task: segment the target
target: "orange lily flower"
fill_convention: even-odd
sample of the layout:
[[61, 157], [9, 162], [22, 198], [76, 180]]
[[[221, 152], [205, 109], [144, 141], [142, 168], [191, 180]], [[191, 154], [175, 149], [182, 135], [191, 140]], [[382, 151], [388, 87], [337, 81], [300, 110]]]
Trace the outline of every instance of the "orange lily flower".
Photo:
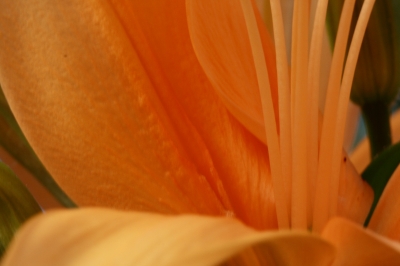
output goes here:
[[372, 201], [372, 190], [364, 183], [342, 151], [346, 106], [359, 47], [374, 0], [365, 0], [341, 82], [348, 27], [351, 20], [353, 0], [346, 1], [332, 64], [326, 107], [320, 131], [318, 125], [318, 95], [321, 58], [320, 51], [327, 1], [318, 1], [310, 49], [308, 45], [309, 2], [295, 1], [292, 56], [290, 74], [286, 56], [279, 0], [270, 0], [273, 15], [274, 45], [252, 1], [165, 0], [153, 1], [128, 0], [88, 1], [15, 0], [0, 2], [0, 82], [18, 122], [38, 155], [63, 189], [81, 206], [101, 206], [130, 212], [91, 208], [58, 211], [38, 216], [26, 224], [13, 241], [1, 265], [115, 265], [213, 265], [224, 262], [234, 265], [394, 265], [400, 261], [398, 238], [400, 211], [395, 188], [400, 180], [400, 169], [396, 170], [372, 218], [368, 229], [361, 227]]

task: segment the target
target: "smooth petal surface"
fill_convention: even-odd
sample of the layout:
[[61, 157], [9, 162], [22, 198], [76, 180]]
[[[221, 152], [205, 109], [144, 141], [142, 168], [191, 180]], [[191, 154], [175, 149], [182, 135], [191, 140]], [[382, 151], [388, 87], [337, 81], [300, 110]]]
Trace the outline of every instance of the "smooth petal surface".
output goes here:
[[[232, 1], [187, 1], [188, 20], [189, 30], [194, 49], [201, 64], [208, 77], [228, 109], [250, 131], [266, 144], [265, 134], [259, 88], [256, 72], [246, 25], [240, 1], [234, 0]], [[265, 73], [270, 79], [272, 88], [276, 90], [276, 68], [273, 44], [257, 12], [258, 26], [264, 48], [266, 62], [270, 73]], [[276, 103], [277, 99], [275, 93], [275, 110], [278, 110]]]
[[400, 241], [400, 196], [399, 192], [400, 182], [400, 166], [398, 166], [388, 182], [382, 195], [371, 218], [368, 228], [375, 231], [380, 234], [388, 237], [395, 240]]
[[375, 233], [360, 226], [360, 225], [341, 218], [334, 218], [327, 224], [322, 233], [322, 237], [334, 245], [337, 249], [337, 254], [333, 265], [338, 266], [365, 266], [382, 265], [387, 266], [398, 265], [400, 261], [400, 244], [397, 242], [391, 241]]
[[[193, 49], [189, 35], [185, 1], [181, 0], [161, 0], [156, 3], [152, 1], [132, 0], [112, 1], [115, 10], [130, 39], [140, 51], [139, 55], [144, 65], [153, 82], [163, 75], [171, 86], [154, 86], [160, 95], [168, 95], [177, 99], [171, 105], [180, 105], [198, 133], [207, 148], [213, 163], [236, 216], [246, 223], [260, 229], [277, 227], [274, 197], [272, 190], [269, 161], [266, 147], [233, 118], [229, 113], [206, 76], [197, 59]], [[188, 143], [193, 142], [189, 135], [183, 146], [188, 147]], [[146, 39], [135, 39], [143, 33]], [[135, 27], [136, 23], [140, 26], [140, 31]], [[155, 60], [151, 60], [149, 54], [154, 56]], [[180, 134], [180, 141], [185, 134]]]
[[[42, 159], [58, 180], [80, 204], [110, 206], [127, 209], [139, 209], [166, 212], [197, 212], [236, 215], [248, 224], [260, 228], [272, 228], [276, 226], [275, 206], [271, 186], [266, 148], [238, 124], [227, 112], [217, 97], [199, 65], [192, 49], [188, 33], [184, 0], [172, 2], [165, 0], [155, 4], [139, 1], [113, 1], [113, 7], [95, 1], [72, 4], [45, 2], [19, 5], [18, 1], [1, 3], [4, 13], [1, 17], [0, 27], [4, 28], [0, 41], [1, 48], [8, 52], [0, 55], [0, 81], [8, 87], [7, 94], [20, 121]], [[67, 11], [61, 19], [58, 14], [61, 9]]]
[[[123, 28], [108, 2], [91, 0], [66, 2], [62, 1], [0, 1], [0, 50], [0, 81], [10, 105], [26, 136], [47, 168], [63, 188], [80, 205], [98, 205], [130, 209], [150, 210], [168, 213], [185, 212], [195, 212], [213, 214], [230, 214], [229, 204], [216, 194], [205, 176], [198, 172], [167, 114], [139, 58]], [[208, 169], [214, 171], [211, 163]]]
[[343, 217], [358, 223], [362, 224], [365, 220], [369, 212], [372, 203], [374, 199], [374, 193], [372, 189], [367, 182], [364, 181], [360, 175], [356, 170], [352, 163], [343, 150], [343, 160], [341, 163], [342, 168], [339, 183], [338, 206], [338, 216]]
[[330, 244], [320, 238], [307, 233], [283, 231], [279, 232], [257, 232], [230, 218], [211, 218], [196, 216], [163, 216], [154, 214], [117, 212], [103, 209], [81, 209], [74, 211], [58, 211], [39, 216], [29, 222], [17, 235], [6, 255], [1, 265], [82, 265], [134, 265], [138, 266], [151, 265], [215, 265], [222, 262], [247, 247], [256, 244], [257, 252], [248, 250], [229, 261], [233, 265], [238, 262], [242, 265], [327, 265], [333, 259], [334, 249]]

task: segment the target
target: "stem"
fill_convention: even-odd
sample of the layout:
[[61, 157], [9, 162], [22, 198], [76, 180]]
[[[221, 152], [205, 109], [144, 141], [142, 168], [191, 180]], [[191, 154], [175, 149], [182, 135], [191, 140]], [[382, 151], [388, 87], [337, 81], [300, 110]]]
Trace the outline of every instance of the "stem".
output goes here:
[[385, 102], [379, 101], [364, 104], [361, 108], [363, 116], [365, 122], [370, 144], [370, 150], [371, 158], [375, 158], [374, 157], [392, 144], [391, 130], [390, 125], [390, 119], [389, 106]]

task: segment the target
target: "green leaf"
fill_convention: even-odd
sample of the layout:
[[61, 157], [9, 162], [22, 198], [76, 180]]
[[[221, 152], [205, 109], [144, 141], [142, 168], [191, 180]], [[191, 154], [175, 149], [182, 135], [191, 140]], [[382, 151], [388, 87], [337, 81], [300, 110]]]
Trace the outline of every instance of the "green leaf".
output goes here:
[[76, 207], [75, 203], [64, 193], [51, 176], [40, 161], [24, 136], [9, 107], [5, 97], [0, 86], [0, 145], [6, 150], [22, 165], [35, 176], [38, 181], [65, 207]]
[[365, 225], [368, 225], [369, 221], [384, 190], [390, 178], [397, 167], [400, 163], [400, 142], [387, 149], [375, 158], [364, 171], [362, 174], [363, 179], [371, 186], [374, 192], [374, 200], [369, 214], [365, 222]]
[[4, 163], [0, 162], [0, 257], [2, 256], [13, 236], [22, 223], [35, 214], [40, 212], [42, 210], [28, 190], [9, 168]]

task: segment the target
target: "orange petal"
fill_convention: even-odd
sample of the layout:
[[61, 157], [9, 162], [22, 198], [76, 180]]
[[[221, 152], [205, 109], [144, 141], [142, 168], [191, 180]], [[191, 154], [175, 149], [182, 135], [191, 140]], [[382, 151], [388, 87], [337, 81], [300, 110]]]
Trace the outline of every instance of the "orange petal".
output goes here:
[[334, 265], [368, 266], [369, 265], [398, 265], [400, 258], [400, 244], [397, 242], [391, 241], [373, 232], [347, 220], [340, 218], [334, 218], [326, 225], [321, 236], [333, 244], [337, 250], [337, 255], [333, 264]]
[[[188, 22], [190, 35], [196, 54], [205, 72], [226, 106], [235, 117], [249, 130], [266, 144], [260, 95], [251, 47], [240, 1], [231, 0], [229, 1], [187, 1]], [[262, 40], [272, 88], [276, 89], [276, 65], [273, 44], [258, 13], [256, 12], [260, 34]], [[277, 113], [276, 91], [274, 91], [275, 109]]]
[[[185, 113], [179, 101], [173, 93], [169, 82], [163, 70], [158, 63], [158, 59], [152, 50], [139, 22], [137, 18], [137, 10], [141, 10], [141, 13], [147, 14], [146, 8], [134, 6], [131, 1], [111, 1], [115, 12], [123, 26], [132, 45], [137, 52], [141, 62], [153, 84], [155, 90], [158, 94], [163, 105], [164, 105], [166, 114], [169, 117], [181, 144], [181, 147], [185, 149], [186, 154], [196, 166], [197, 171], [202, 175], [204, 175], [214, 191], [225, 206], [230, 209], [231, 205], [225, 191], [219, 176], [215, 169], [207, 147], [196, 129]], [[167, 40], [163, 40], [163, 44], [169, 43], [175, 47], [176, 43], [169, 35]], [[156, 16], [165, 12], [165, 8], [160, 3], [160, 10]], [[167, 68], [171, 68], [177, 62], [172, 62]]]
[[341, 165], [342, 168], [339, 183], [338, 207], [338, 211], [337, 215], [341, 216], [358, 223], [362, 224], [365, 220], [369, 212], [372, 203], [374, 198], [374, 194], [372, 189], [361, 177], [343, 150], [343, 159]]
[[148, 75], [118, 19], [108, 3], [96, 1], [72, 1], [68, 2], [36, 1], [17, 1], [1, 2], [0, 39], [0, 81], [12, 109], [21, 127], [42, 161], [64, 189], [78, 204], [107, 206], [128, 209], [139, 209], [171, 213], [182, 212], [196, 212], [212, 214], [224, 214], [230, 207], [222, 204], [206, 177], [198, 173], [166, 112], [165, 107], [154, 90], [155, 85]]
[[399, 192], [400, 182], [400, 166], [398, 166], [387, 184], [383, 193], [371, 218], [368, 228], [388, 237], [395, 240], [400, 240], [400, 196]]
[[[139, 34], [132, 30], [133, 18], [136, 17], [151, 50], [159, 63], [159, 67], [171, 85], [165, 93], [176, 96], [177, 100], [200, 135], [207, 147], [217, 172], [221, 180], [236, 215], [248, 224], [260, 228], [276, 228], [276, 216], [267, 151], [266, 147], [245, 129], [229, 114], [204, 73], [194, 53], [189, 35], [187, 24], [185, 2], [181, 0], [158, 0], [156, 6], [152, 1], [130, 0], [113, 2], [117, 9], [122, 23], [132, 39]], [[157, 74], [150, 71], [155, 69], [153, 65], [148, 71], [153, 79]], [[162, 93], [156, 85], [157, 93]], [[143, 62], [149, 59], [141, 57]]]
[[272, 232], [258, 232], [245, 226], [234, 219], [224, 218], [213, 218], [197, 216], [163, 216], [154, 214], [136, 213], [132, 212], [128, 213], [99, 209], [78, 209], [80, 210], [51, 212], [37, 217], [26, 224], [16, 236], [4, 258], [1, 265], [90, 265], [175, 265], [215, 265], [222, 262], [246, 248], [258, 244], [254, 249], [249, 249], [228, 261], [234, 265], [323, 265], [327, 265], [333, 259], [334, 249], [329, 243], [318, 237], [305, 232], [276, 231]]

